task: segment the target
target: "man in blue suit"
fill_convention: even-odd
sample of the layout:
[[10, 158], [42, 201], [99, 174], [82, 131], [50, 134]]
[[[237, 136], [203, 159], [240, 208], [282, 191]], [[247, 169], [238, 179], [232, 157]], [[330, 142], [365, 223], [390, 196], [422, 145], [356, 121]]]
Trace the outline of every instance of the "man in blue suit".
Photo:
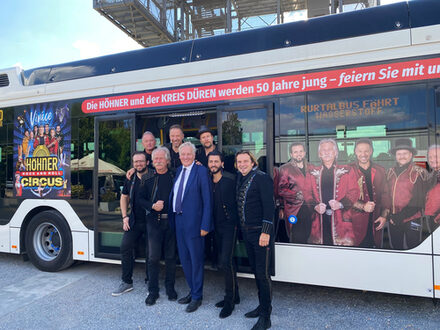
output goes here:
[[182, 165], [177, 170], [172, 191], [170, 195], [170, 208], [169, 213], [170, 223], [175, 229], [180, 260], [182, 265], [186, 280], [190, 288], [190, 293], [185, 297], [181, 298], [178, 302], [182, 304], [188, 304], [186, 312], [195, 312], [201, 304], [203, 293], [204, 263], [204, 238], [212, 229], [212, 199], [209, 175], [207, 169], [203, 166], [195, 164], [195, 160], [196, 148], [191, 142], [185, 142], [179, 148], [179, 155]]

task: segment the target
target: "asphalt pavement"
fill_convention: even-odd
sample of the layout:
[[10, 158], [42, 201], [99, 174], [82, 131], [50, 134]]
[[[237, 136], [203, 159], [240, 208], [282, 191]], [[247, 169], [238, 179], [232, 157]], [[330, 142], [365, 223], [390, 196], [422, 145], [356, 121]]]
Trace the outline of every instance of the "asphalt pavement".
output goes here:
[[[118, 286], [120, 279], [120, 265], [93, 263], [77, 263], [67, 270], [56, 273], [46, 273], [38, 270], [29, 262], [25, 262], [21, 256], [0, 253], [0, 329], [183, 329], [250, 329], [257, 320], [244, 318], [244, 314], [257, 306], [257, 298], [254, 280], [239, 278], [241, 302], [235, 309], [231, 316], [225, 319], [219, 319], [218, 314], [220, 310], [213, 305], [223, 297], [223, 281], [217, 271], [206, 270], [203, 304], [195, 313], [185, 313], [185, 305], [168, 301], [161, 282], [161, 295], [155, 306], [146, 306], [144, 302], [147, 293], [143, 264], [137, 264], [134, 273], [134, 290], [119, 297], [112, 297], [111, 292]], [[435, 306], [432, 299], [287, 283], [273, 282], [273, 293], [272, 329], [438, 329], [440, 325], [440, 302]], [[176, 280], [176, 289], [180, 298], [189, 292], [181, 270], [179, 267]]]

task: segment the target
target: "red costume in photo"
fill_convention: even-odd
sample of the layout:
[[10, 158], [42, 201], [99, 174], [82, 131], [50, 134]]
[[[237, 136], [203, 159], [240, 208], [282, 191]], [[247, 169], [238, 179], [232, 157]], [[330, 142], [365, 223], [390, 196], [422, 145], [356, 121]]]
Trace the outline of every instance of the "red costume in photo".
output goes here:
[[433, 218], [435, 223], [440, 224], [440, 183], [437, 183], [437, 185], [429, 191], [426, 197], [425, 215], [434, 217]]
[[375, 164], [371, 164], [370, 171], [371, 169], [372, 196], [370, 196], [365, 176], [357, 163], [355, 163], [350, 166], [352, 166], [355, 177], [360, 193], [358, 200], [354, 204], [352, 210], [352, 220], [355, 242], [355, 246], [359, 246], [364, 240], [367, 234], [370, 218], [370, 213], [364, 211], [363, 207], [367, 202], [372, 201], [376, 204], [372, 213], [372, 217], [373, 225], [371, 229], [374, 240], [375, 247], [382, 247], [383, 235], [383, 229], [379, 230], [375, 230], [374, 221], [381, 216], [385, 218], [388, 216], [390, 205], [390, 198], [388, 186], [386, 183], [386, 170], [382, 166]]
[[44, 135], [43, 136], [37, 135], [34, 140], [34, 150], [37, 146], [42, 145], [43, 145], [47, 146], [49, 142], [48, 136]]
[[[275, 192], [276, 196], [280, 199], [284, 212], [284, 218], [286, 226], [286, 230], [290, 238], [290, 242], [303, 243], [307, 243], [310, 233], [312, 209], [316, 202], [313, 197], [312, 192], [312, 185], [313, 179], [306, 164], [302, 170], [293, 162], [288, 162], [280, 167], [278, 177], [275, 183], [276, 187]], [[293, 225], [288, 220], [291, 215], [297, 216], [297, 223]], [[295, 234], [293, 231], [297, 231]]]
[[353, 246], [355, 242], [353, 228], [351, 207], [357, 200], [359, 196], [359, 188], [357, 184], [356, 177], [350, 166], [344, 165], [333, 165], [330, 170], [333, 170], [333, 187], [323, 187], [322, 182], [323, 165], [310, 171], [315, 180], [315, 184], [313, 185], [314, 195], [318, 197], [318, 201], [323, 201], [322, 194], [324, 189], [332, 189], [334, 199], [340, 202], [344, 208], [332, 211], [330, 215], [324, 215], [314, 212], [311, 233], [309, 242], [316, 244], [325, 244], [324, 239], [324, 234], [323, 221], [325, 216], [329, 216], [331, 219], [330, 227], [332, 243], [334, 245]]

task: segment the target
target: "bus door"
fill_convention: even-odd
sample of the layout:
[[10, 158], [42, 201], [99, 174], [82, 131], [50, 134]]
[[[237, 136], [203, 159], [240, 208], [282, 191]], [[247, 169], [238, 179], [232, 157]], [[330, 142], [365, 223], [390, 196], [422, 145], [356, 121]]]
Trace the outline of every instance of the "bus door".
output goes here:
[[[220, 106], [217, 115], [218, 139], [218, 145], [225, 157], [225, 170], [235, 174], [234, 161], [235, 153], [241, 150], [247, 150], [252, 152], [255, 156], [258, 162], [258, 168], [272, 176], [274, 160], [274, 144], [273, 140], [274, 132], [274, 108], [273, 103], [261, 103], [259, 104], [243, 104], [227, 106]], [[239, 233], [238, 240], [234, 255], [236, 259], [239, 272], [251, 272], [244, 243]], [[272, 255], [274, 259], [274, 252]]]
[[94, 196], [99, 197], [94, 199], [95, 203], [94, 207], [95, 235], [95, 256], [114, 258], [116, 253], [118, 255], [123, 233], [120, 206], [120, 198], [127, 170], [132, 168], [131, 155], [134, 148], [132, 141], [134, 141], [134, 115], [132, 116], [115, 116], [95, 117], [95, 152], [98, 157], [94, 156]]
[[217, 115], [218, 131], [218, 141], [219, 149], [224, 153], [225, 159], [225, 169], [233, 173], [235, 172], [234, 165], [234, 161], [235, 153], [241, 150], [247, 150], [252, 152], [258, 161], [259, 169], [271, 175], [272, 177], [272, 172], [274, 161], [274, 150], [273, 133], [274, 129], [273, 108], [273, 103], [261, 103], [259, 104], [240, 104], [220, 107]]

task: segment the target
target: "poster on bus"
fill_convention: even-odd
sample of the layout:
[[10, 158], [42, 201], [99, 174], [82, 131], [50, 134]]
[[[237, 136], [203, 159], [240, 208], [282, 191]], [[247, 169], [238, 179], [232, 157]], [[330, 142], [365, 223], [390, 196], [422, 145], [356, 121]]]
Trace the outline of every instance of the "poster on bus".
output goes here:
[[15, 110], [14, 131], [14, 165], [15, 171], [14, 196], [26, 198], [46, 198], [69, 197], [71, 192], [70, 171], [70, 143], [71, 139], [70, 112], [69, 105], [64, 103], [48, 103], [44, 104], [33, 105]]

